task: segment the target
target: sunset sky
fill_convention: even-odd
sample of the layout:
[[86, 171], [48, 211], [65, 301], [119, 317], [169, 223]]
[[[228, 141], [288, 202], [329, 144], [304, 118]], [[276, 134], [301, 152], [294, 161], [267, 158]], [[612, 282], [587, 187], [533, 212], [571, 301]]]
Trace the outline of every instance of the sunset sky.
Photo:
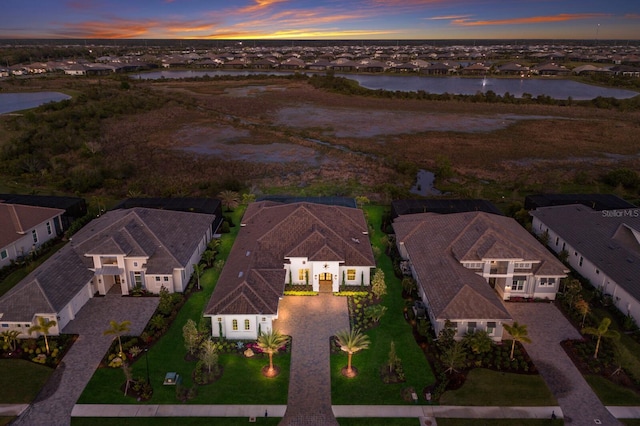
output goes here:
[[1, 0], [0, 5], [0, 38], [58, 38], [219, 39], [395, 39], [576, 39], [591, 40], [617, 39], [640, 40], [640, 0], [336, 0], [38, 0]]

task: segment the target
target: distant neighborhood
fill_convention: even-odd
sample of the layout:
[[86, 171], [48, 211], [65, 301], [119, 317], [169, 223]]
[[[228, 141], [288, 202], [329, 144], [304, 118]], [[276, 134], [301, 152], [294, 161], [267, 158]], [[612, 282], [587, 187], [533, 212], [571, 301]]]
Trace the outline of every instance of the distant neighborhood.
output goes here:
[[232, 46], [213, 48], [198, 47], [168, 50], [156, 46], [129, 48], [127, 54], [113, 54], [109, 52], [123, 50], [109, 45], [92, 45], [86, 47], [86, 56], [82, 58], [69, 58], [64, 60], [0, 65], [0, 77], [18, 76], [51, 73], [61, 73], [78, 76], [87, 75], [105, 75], [154, 69], [178, 68], [269, 71], [324, 71], [370, 73], [408, 73], [426, 75], [459, 75], [554, 76], [596, 74], [640, 77], [640, 50], [637, 46], [621, 45], [530, 44], [468, 45], [439, 45], [426, 43], [422, 45], [380, 45], [286, 46], [273, 47], [236, 44]]

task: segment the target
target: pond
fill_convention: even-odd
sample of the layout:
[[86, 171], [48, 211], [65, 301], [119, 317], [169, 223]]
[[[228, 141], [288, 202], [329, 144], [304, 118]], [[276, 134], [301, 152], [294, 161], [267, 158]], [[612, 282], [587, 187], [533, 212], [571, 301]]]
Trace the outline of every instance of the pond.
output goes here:
[[[635, 91], [589, 85], [571, 80], [555, 78], [488, 78], [432, 77], [412, 75], [396, 75], [380, 74], [376, 75], [350, 74], [343, 74], [337, 73], [336, 76], [344, 77], [357, 81], [361, 86], [375, 90], [380, 89], [394, 91], [417, 91], [422, 90], [429, 93], [438, 94], [450, 93], [455, 94], [473, 95], [479, 92], [486, 92], [490, 90], [501, 96], [508, 93], [516, 97], [521, 97], [526, 93], [534, 97], [542, 95], [557, 99], [589, 100], [600, 96], [621, 99], [631, 98], [640, 94]], [[163, 70], [131, 75], [137, 79], [170, 79], [189, 78], [209, 76], [219, 76], [278, 75], [288, 75], [293, 73], [288, 71], [214, 70], [201, 71], [185, 70]]]
[[0, 93], [0, 114], [34, 108], [49, 102], [57, 102], [62, 100], [72, 98], [68, 95], [57, 92], [27, 92], [23, 93]]

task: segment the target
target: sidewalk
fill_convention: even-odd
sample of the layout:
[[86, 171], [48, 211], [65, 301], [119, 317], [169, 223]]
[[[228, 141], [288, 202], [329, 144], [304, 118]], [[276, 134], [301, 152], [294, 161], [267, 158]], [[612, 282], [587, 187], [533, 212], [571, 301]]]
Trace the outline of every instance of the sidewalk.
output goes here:
[[[332, 409], [336, 418], [405, 418], [409, 417], [452, 418], [479, 418], [496, 419], [519, 418], [540, 419], [551, 418], [553, 412], [557, 418], [563, 418], [562, 409], [558, 406], [511, 407], [485, 406], [447, 406], [425, 405], [377, 405], [373, 406], [353, 405], [333, 405]], [[177, 405], [113, 405], [91, 404], [76, 404], [72, 411], [71, 417], [248, 417], [264, 417], [265, 411], [269, 417], [282, 418], [286, 411], [286, 405], [191, 405], [187, 404]], [[617, 418], [640, 418], [640, 406], [633, 407], [623, 406], [611, 406], [606, 408]]]

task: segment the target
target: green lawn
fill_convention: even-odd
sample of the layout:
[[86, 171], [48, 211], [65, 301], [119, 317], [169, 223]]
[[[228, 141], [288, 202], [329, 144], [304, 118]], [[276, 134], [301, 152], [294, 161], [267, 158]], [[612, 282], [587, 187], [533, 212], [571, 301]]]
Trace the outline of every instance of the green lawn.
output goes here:
[[631, 406], [640, 406], [640, 395], [630, 389], [620, 386], [601, 376], [593, 375], [586, 375], [585, 378], [591, 387], [604, 405]]
[[[335, 354], [331, 356], [332, 388], [332, 404], [400, 404], [409, 403], [402, 399], [401, 390], [407, 387], [413, 387], [419, 395], [424, 387], [436, 381], [424, 354], [414, 339], [411, 326], [405, 322], [403, 313], [404, 301], [401, 296], [401, 282], [394, 275], [390, 258], [383, 253], [378, 260], [378, 267], [384, 271], [388, 290], [382, 304], [388, 308], [379, 325], [373, 329], [366, 331], [371, 341], [369, 348], [353, 355], [353, 364], [360, 372], [356, 378], [348, 379], [342, 376], [339, 370], [347, 364], [346, 354]], [[394, 341], [398, 357], [402, 360], [407, 379], [405, 383], [393, 384], [384, 384], [380, 378], [379, 369], [387, 362], [391, 341]], [[379, 229], [384, 209], [378, 206], [366, 208], [369, 222], [374, 223], [374, 233], [370, 236], [372, 244], [381, 248], [381, 252], [385, 253], [381, 241], [383, 234]]]
[[557, 406], [557, 402], [540, 375], [528, 375], [500, 372], [484, 369], [473, 369], [469, 373], [463, 386], [459, 390], [445, 392], [440, 399], [440, 404], [444, 405], [489, 406]]
[[[236, 354], [221, 354], [219, 360], [224, 371], [221, 379], [212, 384], [198, 387], [197, 396], [188, 402], [196, 404], [208, 403], [231, 404], [245, 404], [249, 400], [253, 404], [286, 404], [288, 390], [290, 354], [281, 354], [274, 357], [274, 363], [282, 369], [278, 377], [271, 379], [264, 378], [260, 372], [261, 368], [268, 363], [268, 357], [245, 358]], [[165, 374], [170, 371], [178, 372], [183, 377], [183, 386], [192, 387], [191, 374], [196, 363], [183, 360], [186, 353], [181, 329], [188, 319], [193, 319], [198, 324], [202, 317], [203, 310], [209, 299], [217, 281], [219, 273], [213, 269], [208, 269], [201, 278], [202, 291], [194, 292], [185, 303], [169, 330], [148, 352], [149, 373], [154, 393], [148, 404], [176, 404], [175, 387], [162, 385]], [[138, 403], [133, 398], [125, 397], [120, 388], [126, 379], [121, 369], [102, 368], [97, 370], [79, 399], [78, 403], [115, 403], [119, 404]], [[226, 259], [238, 230], [241, 214], [240, 209], [235, 209], [233, 221], [236, 225], [230, 234], [223, 234], [219, 258]], [[146, 378], [147, 359], [143, 356], [132, 365], [134, 378]]]
[[24, 360], [0, 359], [0, 402], [7, 404], [18, 403], [16, 404], [29, 403], [35, 398], [42, 387], [54, 370], [48, 367], [29, 361]]

